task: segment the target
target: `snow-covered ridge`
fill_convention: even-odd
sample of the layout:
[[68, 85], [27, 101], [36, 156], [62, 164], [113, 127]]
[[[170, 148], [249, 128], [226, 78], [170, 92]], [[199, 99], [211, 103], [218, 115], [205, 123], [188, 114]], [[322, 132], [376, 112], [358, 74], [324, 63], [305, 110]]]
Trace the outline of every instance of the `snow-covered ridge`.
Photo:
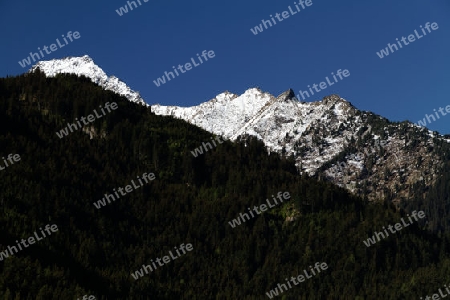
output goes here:
[[[239, 95], [226, 92], [218, 95], [213, 99], [194, 107], [186, 107], [151, 105], [152, 112], [158, 115], [170, 115], [184, 120], [200, 127], [215, 134], [223, 136], [227, 139], [235, 140], [240, 136], [250, 135], [262, 140], [271, 151], [299, 156], [300, 149], [299, 145], [307, 145], [318, 151], [302, 152], [303, 159], [297, 162], [309, 173], [314, 173], [317, 168], [344, 149], [347, 144], [347, 140], [365, 125], [359, 117], [352, 118], [358, 111], [350, 103], [336, 95], [325, 97], [322, 101], [312, 102], [299, 102], [292, 90], [288, 90], [277, 97], [256, 88], [252, 88]], [[312, 140], [317, 130], [323, 128], [336, 133], [326, 137], [327, 147], [319, 151]]]
[[[433, 138], [443, 138], [432, 135], [415, 141], [417, 145], [413, 150], [407, 147], [411, 141], [410, 136], [419, 136], [418, 132], [425, 129], [418, 128], [413, 124], [396, 124], [369, 112], [359, 111], [349, 102], [337, 95], [331, 95], [314, 102], [299, 102], [292, 90], [288, 90], [277, 97], [253, 87], [241, 95], [225, 92], [206, 102], [196, 106], [186, 107], [151, 105], [151, 111], [158, 115], [169, 115], [179, 118], [232, 141], [248, 136], [255, 136], [264, 143], [268, 150], [287, 156], [293, 155], [300, 173], [324, 178], [359, 195], [367, 196], [371, 200], [383, 199], [392, 194], [392, 201], [407, 199], [411, 196], [408, 186], [424, 180], [430, 185], [439, 175], [439, 169], [442, 162], [439, 156], [426, 150], [429, 145], [433, 145]], [[382, 152], [376, 150], [375, 140], [384, 140], [385, 146]], [[381, 131], [373, 132], [367, 128], [379, 127], [380, 123], [384, 125], [384, 133], [380, 137]], [[330, 172], [336, 168], [338, 156], [340, 163], [346, 166], [339, 172]], [[358, 152], [369, 154], [362, 160], [354, 159]], [[422, 165], [418, 165], [418, 160], [423, 161]]]
[[[206, 102], [190, 107], [164, 106], [157, 104], [151, 106], [152, 112], [158, 115], [171, 115], [233, 141], [246, 136], [255, 136], [265, 144], [268, 150], [287, 156], [292, 155], [300, 172], [327, 179], [357, 194], [367, 196], [370, 200], [383, 199], [387, 195], [396, 201], [411, 197], [409, 186], [423, 181], [427, 184], [432, 184], [439, 175], [439, 170], [442, 160], [439, 155], [428, 150], [439, 146], [433, 142], [435, 138], [444, 139], [430, 131], [427, 137], [420, 133], [427, 130], [410, 123], [397, 124], [368, 112], [359, 111], [349, 102], [337, 95], [330, 95], [319, 101], [311, 102], [298, 101], [293, 91], [289, 90], [276, 97], [257, 88], [250, 88], [241, 95], [234, 94], [227, 91]], [[132, 102], [147, 105], [137, 92], [132, 91], [127, 85], [114, 76], [107, 76], [103, 70], [95, 64], [89, 56], [84, 56], [39, 62], [28, 72], [32, 72], [38, 68], [50, 77], [60, 73], [84, 75], [103, 88], [124, 96]], [[386, 143], [382, 153], [374, 149], [374, 142], [381, 139]], [[345, 167], [339, 172], [330, 172], [336, 168], [337, 160], [344, 163]], [[357, 152], [369, 153], [364, 160], [354, 159]], [[411, 139], [415, 139], [415, 148], [409, 147]], [[378, 129], [373, 132], [367, 129], [373, 127]]]
[[147, 105], [138, 92], [134, 91], [116, 77], [114, 76], [107, 76], [105, 72], [99, 67], [95, 63], [87, 54], [81, 57], [69, 57], [61, 59], [55, 59], [47, 61], [40, 61], [33, 66], [28, 72], [33, 72], [38, 68], [48, 77], [53, 77], [61, 73], [75, 74], [79, 76], [83, 75], [91, 79], [92, 82], [100, 86], [106, 90], [112, 91], [127, 98], [129, 101], [141, 104], [142, 105]]

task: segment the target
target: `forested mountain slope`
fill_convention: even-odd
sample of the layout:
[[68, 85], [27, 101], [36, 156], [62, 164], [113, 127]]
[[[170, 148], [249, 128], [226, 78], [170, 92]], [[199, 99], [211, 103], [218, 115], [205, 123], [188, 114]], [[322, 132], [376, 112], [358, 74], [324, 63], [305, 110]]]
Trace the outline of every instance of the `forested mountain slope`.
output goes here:
[[[190, 154], [194, 149], [211, 140], [212, 134], [180, 120], [152, 114], [149, 108], [133, 103], [92, 83], [86, 78], [64, 75], [48, 78], [39, 72], [0, 80], [0, 147], [2, 157], [17, 153], [22, 159], [0, 171], [0, 253], [47, 224], [56, 224], [59, 231], [0, 261], [0, 299], [75, 299], [89, 293], [100, 299], [267, 299], [266, 293], [292, 276], [297, 276], [315, 262], [326, 262], [329, 269], [283, 293], [281, 299], [409, 299], [432, 293], [450, 281], [449, 239], [446, 232], [434, 233], [424, 230], [429, 222], [442, 222], [443, 214], [426, 211], [426, 218], [369, 247], [362, 242], [389, 224], [397, 223], [406, 213], [388, 204], [371, 205], [328, 182], [298, 175], [294, 160], [268, 154], [263, 144], [254, 139], [239, 143], [225, 142], [197, 157]], [[229, 223], [250, 207], [264, 203], [279, 192], [290, 192], [291, 199], [233, 228]], [[145, 173], [154, 173], [156, 179], [98, 210], [93, 203]], [[117, 102], [118, 109], [60, 139], [56, 133], [77, 118], [88, 115], [108, 102]], [[193, 250], [136, 280], [130, 274], [184, 243], [192, 244]], [[442, 185], [430, 188], [445, 205], [446, 178], [442, 177]], [[413, 210], [442, 210], [422, 201], [421, 206], [407, 208]]]

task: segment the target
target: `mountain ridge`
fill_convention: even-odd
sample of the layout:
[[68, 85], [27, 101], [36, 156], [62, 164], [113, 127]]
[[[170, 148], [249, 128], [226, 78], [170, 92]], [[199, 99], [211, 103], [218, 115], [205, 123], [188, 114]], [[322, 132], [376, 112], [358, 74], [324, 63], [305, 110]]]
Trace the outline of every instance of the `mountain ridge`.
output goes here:
[[[321, 100], [313, 102], [302, 102], [297, 99], [293, 90], [289, 89], [277, 96], [273, 95], [255, 87], [248, 89], [240, 95], [226, 91], [205, 102], [189, 107], [150, 105], [152, 113], [182, 119], [207, 131], [234, 141], [250, 136], [254, 136], [266, 145], [268, 153], [272, 151], [284, 156], [293, 156], [300, 174], [306, 174], [326, 179], [359, 195], [367, 192], [369, 200], [386, 199], [398, 202], [409, 197], [408, 187], [424, 180], [431, 184], [436, 180], [442, 160], [440, 155], [435, 152], [431, 154], [422, 149], [434, 148], [439, 139], [449, 143], [443, 136], [409, 122], [395, 123], [373, 113], [359, 110], [348, 101], [335, 94], [326, 96]], [[129, 101], [146, 105], [144, 100], [137, 93], [113, 76], [108, 77], [93, 61], [89, 56], [85, 56], [37, 63], [29, 72], [34, 72], [38, 68], [50, 77], [60, 73], [69, 73], [87, 76], [95, 83], [120, 95], [125, 95]], [[430, 170], [424, 169], [418, 170], [413, 167], [419, 161], [430, 166]], [[410, 147], [410, 136], [420, 137], [420, 142], [415, 142], [415, 148]], [[334, 172], [338, 163], [346, 166], [341, 172]], [[381, 150], [375, 144], [384, 141], [385, 146]], [[367, 157], [357, 159], [357, 153], [366, 153]], [[368, 135], [367, 128], [372, 128]]]
[[[223, 136], [231, 140], [243, 139], [247, 136], [254, 136], [263, 141], [267, 148], [284, 156], [293, 155], [300, 173], [328, 180], [358, 195], [368, 194], [368, 200], [390, 200], [397, 204], [412, 197], [412, 193], [408, 191], [410, 187], [421, 182], [432, 185], [439, 176], [443, 161], [442, 156], [436, 152], [431, 152], [426, 149], [437, 149], [437, 144], [442, 141], [448, 144], [450, 140], [437, 133], [409, 122], [395, 123], [373, 113], [359, 110], [350, 102], [337, 95], [326, 96], [321, 101], [309, 102], [299, 102], [290, 89], [276, 97], [253, 87], [237, 97], [233, 94], [220, 94], [216, 97], [197, 106], [186, 107], [151, 105], [152, 112], [158, 115], [168, 115], [182, 119], [215, 134]], [[343, 170], [336, 172], [338, 163], [346, 165]], [[412, 148], [411, 141], [417, 137], [419, 141]], [[364, 158], [358, 158], [357, 153], [365, 153]], [[384, 146], [382, 150], [379, 146], [381, 140]], [[224, 104], [223, 99], [230, 100]]]

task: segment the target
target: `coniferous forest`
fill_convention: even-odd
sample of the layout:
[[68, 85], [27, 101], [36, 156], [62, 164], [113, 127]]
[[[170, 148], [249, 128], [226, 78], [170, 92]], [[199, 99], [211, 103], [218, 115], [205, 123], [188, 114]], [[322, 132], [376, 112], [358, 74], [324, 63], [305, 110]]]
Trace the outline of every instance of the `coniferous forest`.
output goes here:
[[[448, 221], [450, 179], [447, 171], [434, 187], [416, 187], [418, 198], [399, 209], [387, 202], [369, 203], [327, 182], [299, 175], [292, 158], [267, 153], [263, 144], [252, 137], [236, 144], [228, 141], [195, 158], [190, 152], [214, 135], [178, 119], [154, 115], [149, 108], [135, 104], [90, 82], [88, 78], [65, 74], [49, 79], [39, 72], [0, 79], [0, 156], [5, 158], [11, 153], [20, 155], [21, 160], [0, 171], [0, 253], [47, 224], [56, 224], [59, 231], [0, 261], [0, 299], [80, 299], [84, 295], [93, 295], [98, 299], [268, 299], [267, 292], [318, 262], [326, 262], [328, 269], [281, 294], [274, 299], [415, 299], [432, 294], [450, 282], [450, 235], [446, 229]], [[60, 139], [56, 134], [61, 128], [108, 102], [116, 102], [119, 108], [88, 125], [91, 134], [78, 130]], [[427, 217], [367, 248], [362, 242], [385, 226], [396, 223], [413, 210], [424, 210]], [[279, 192], [289, 192], [291, 199], [234, 228], [227, 223], [251, 207], [261, 204]], [[143, 173], [155, 173], [155, 180], [100, 209], [92, 204], [119, 187], [123, 187]], [[183, 243], [192, 243], [193, 250], [136, 280], [130, 274]]]

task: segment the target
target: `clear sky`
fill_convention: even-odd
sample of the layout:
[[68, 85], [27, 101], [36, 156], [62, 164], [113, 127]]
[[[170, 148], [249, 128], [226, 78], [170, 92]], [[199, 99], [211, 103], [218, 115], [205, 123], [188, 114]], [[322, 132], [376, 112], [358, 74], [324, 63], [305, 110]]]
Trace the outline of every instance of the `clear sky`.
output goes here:
[[[78, 31], [82, 37], [47, 55], [43, 59], [88, 55], [109, 75], [115, 75], [139, 92], [149, 104], [192, 106], [209, 100], [225, 90], [239, 94], [252, 87], [277, 95], [291, 88], [298, 94], [299, 90], [306, 91], [308, 85], [325, 81], [326, 75], [332, 80], [331, 72], [348, 69], [350, 76], [304, 100], [315, 101], [335, 92], [360, 109], [372, 111], [394, 121], [410, 120], [416, 122], [440, 107], [450, 105], [448, 70], [450, 66], [450, 0], [374, 0], [311, 0], [313, 5], [297, 11], [293, 0], [277, 0], [181, 1], [141, 0], [133, 10], [119, 16], [116, 10], [128, 3], [124, 0], [98, 1], [85, 0], [71, 1], [0, 1], [0, 31], [3, 43], [0, 49], [0, 77], [19, 74], [27, 71], [17, 63], [39, 48], [54, 43], [69, 31]], [[204, 50], [213, 50], [216, 56], [158, 87], [152, 82], [168, 71], [173, 71], [172, 66], [184, 65]], [[375, 53], [402, 38], [414, 34], [415, 29], [422, 37], [382, 59]], [[256, 35], [249, 30], [260, 24], [262, 19], [269, 20], [269, 15], [288, 11], [289, 17]], [[427, 125], [430, 129], [450, 134], [450, 115], [443, 116]], [[439, 28], [424, 36], [419, 26], [428, 22], [436, 22]], [[288, 6], [296, 13], [291, 15]]]

